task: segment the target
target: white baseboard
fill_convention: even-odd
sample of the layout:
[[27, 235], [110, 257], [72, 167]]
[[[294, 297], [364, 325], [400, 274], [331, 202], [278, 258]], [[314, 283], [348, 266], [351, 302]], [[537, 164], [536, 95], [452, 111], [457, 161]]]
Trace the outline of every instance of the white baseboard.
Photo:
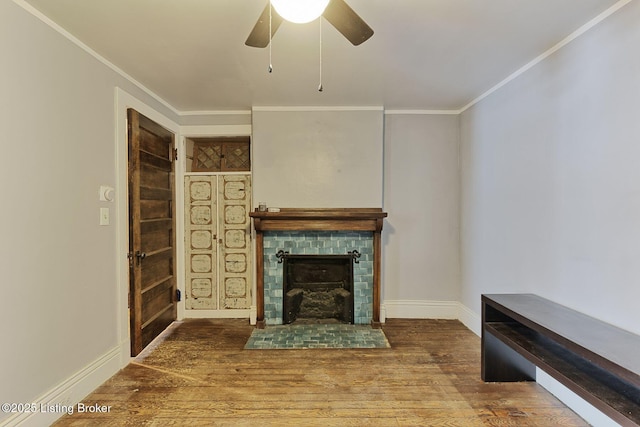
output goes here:
[[[536, 367], [536, 382], [556, 397], [569, 408], [575, 412], [592, 426], [597, 427], [612, 427], [620, 425], [560, 383], [541, 369]], [[482, 323], [482, 317], [461, 303], [459, 303], [459, 320], [469, 329], [477, 335], [481, 337]]]
[[198, 319], [207, 318], [220, 318], [224, 319], [233, 318], [245, 318], [250, 319], [251, 309], [236, 309], [214, 310], [203, 310], [185, 309], [183, 313], [184, 315], [184, 319], [194, 318]]
[[32, 402], [34, 406], [35, 412], [16, 414], [0, 422], [0, 426], [38, 427], [51, 424], [64, 415], [77, 412], [77, 403], [78, 403], [122, 368], [121, 347], [116, 347], [97, 359]]
[[387, 318], [386, 307], [384, 304], [381, 304], [380, 309], [380, 321], [381, 323], [385, 323]]
[[476, 313], [461, 303], [458, 303], [459, 307], [459, 311], [458, 320], [478, 336], [481, 336], [482, 322], [481, 316]]
[[250, 325], [256, 325], [257, 323], [257, 307], [256, 305], [252, 305], [250, 309], [250, 314], [249, 318], [250, 320]]
[[381, 318], [384, 312], [384, 318], [405, 318], [428, 319], [453, 319], [458, 320], [474, 333], [479, 336], [481, 335], [481, 317], [470, 309], [457, 301], [412, 300], [386, 300], [381, 308]]
[[458, 319], [459, 305], [458, 301], [443, 301], [409, 300], [385, 300], [384, 305], [385, 319], [392, 318], [439, 319]]
[[[34, 401], [35, 408], [50, 408], [55, 409], [49, 412], [39, 410], [32, 413], [16, 414], [0, 422], [0, 427], [20, 426], [25, 427], [49, 425], [70, 411], [76, 412], [78, 403], [123, 367], [128, 361], [129, 348], [127, 342], [122, 345], [114, 348]], [[392, 318], [457, 319], [473, 332], [480, 336], [481, 326], [481, 317], [458, 301], [386, 300], [381, 307], [381, 321]], [[559, 383], [543, 371], [537, 368], [537, 382], [593, 426], [600, 427], [619, 426], [614, 421]], [[240, 318], [250, 317], [250, 310], [229, 310], [224, 317], [217, 310], [213, 316], [210, 310], [185, 310], [186, 317], [199, 318]]]
[[536, 382], [556, 397], [572, 410], [576, 413], [592, 426], [597, 427], [618, 427], [620, 425], [582, 398], [556, 380], [541, 369], [536, 367]]

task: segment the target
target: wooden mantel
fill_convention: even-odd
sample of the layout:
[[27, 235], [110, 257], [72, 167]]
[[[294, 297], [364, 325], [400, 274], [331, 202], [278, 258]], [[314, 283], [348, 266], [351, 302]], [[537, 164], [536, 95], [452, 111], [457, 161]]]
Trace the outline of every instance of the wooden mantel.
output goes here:
[[254, 227], [256, 231], [256, 292], [257, 327], [264, 327], [264, 256], [263, 231], [373, 231], [373, 313], [372, 324], [375, 328], [380, 326], [380, 283], [381, 261], [381, 233], [383, 225], [383, 219], [388, 215], [379, 208], [282, 208], [279, 212], [257, 211], [249, 213], [254, 221]]
[[284, 208], [277, 212], [262, 212], [256, 211], [249, 214], [254, 220], [255, 231], [285, 231], [296, 230], [345, 231], [371, 231], [378, 232], [382, 231], [383, 220], [388, 214], [377, 208], [310, 209], [302, 209]]

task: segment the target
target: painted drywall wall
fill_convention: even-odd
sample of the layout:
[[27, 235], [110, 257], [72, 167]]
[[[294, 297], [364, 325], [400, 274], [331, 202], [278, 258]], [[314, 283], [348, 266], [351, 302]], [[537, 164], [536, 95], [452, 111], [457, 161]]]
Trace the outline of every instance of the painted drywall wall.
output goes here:
[[251, 125], [251, 110], [246, 111], [208, 112], [197, 113], [199, 112], [180, 112], [179, 124], [183, 126], [234, 126]]
[[254, 180], [253, 197], [255, 205], [263, 201], [272, 207], [381, 207], [383, 186], [383, 109], [353, 110], [326, 110], [306, 111], [302, 110], [272, 111], [260, 109], [253, 112], [252, 164]]
[[[457, 115], [411, 114], [386, 114], [385, 121], [384, 207], [389, 214], [383, 235], [383, 275], [384, 279], [383, 302], [403, 300], [432, 301], [459, 301], [459, 199], [460, 195], [458, 161], [459, 140], [459, 123]], [[397, 316], [403, 313], [392, 313]]]
[[[634, 3], [544, 63], [463, 114], [461, 123], [463, 162], [462, 302], [479, 313], [480, 292], [534, 291], [638, 332], [633, 309], [638, 297], [635, 256], [638, 252], [638, 207], [637, 136], [639, 60], [629, 53], [638, 51], [638, 3]], [[3, 154], [0, 166], [4, 198], [0, 221], [3, 303], [0, 318], [3, 346], [14, 350], [0, 354], [0, 401], [32, 401], [119, 344], [115, 259], [115, 226], [98, 227], [98, 186], [115, 182], [113, 87], [119, 86], [181, 124], [217, 124], [201, 117], [179, 117], [11, 2], [0, 4], [0, 53], [6, 66], [0, 68], [0, 113]], [[294, 140], [280, 140], [278, 130], [294, 123], [307, 146], [331, 125], [341, 129], [333, 154], [351, 155], [350, 143], [360, 148], [382, 147], [382, 111], [317, 112], [299, 117], [282, 111], [277, 119], [262, 112], [256, 116], [275, 122], [264, 124], [274, 145], [260, 144], [258, 175], [271, 176], [270, 189], [259, 196], [273, 205], [341, 206], [345, 205], [380, 206], [382, 199], [382, 149], [375, 148], [367, 162], [350, 162], [349, 173], [330, 161], [335, 176], [327, 178], [340, 194], [339, 200], [308, 189], [294, 181], [295, 196], [273, 176], [281, 176], [273, 147], [282, 154], [289, 148], [310, 167], [323, 160]], [[419, 254], [423, 250], [447, 265], [437, 270], [439, 279], [424, 286], [412, 283], [417, 273], [385, 264], [385, 299], [450, 299], [451, 286], [438, 286], [447, 279], [453, 284], [452, 259], [435, 252], [434, 246], [420, 246], [413, 238], [413, 223], [394, 222], [394, 216], [409, 208], [409, 220], [419, 217], [418, 209], [410, 207], [411, 192], [402, 186], [404, 178], [440, 179], [453, 189], [452, 177], [436, 163], [453, 161], [447, 143], [452, 134], [450, 118], [407, 118], [398, 116], [387, 120], [385, 207], [391, 214], [385, 229], [385, 256], [406, 237]], [[447, 212], [454, 211], [450, 200], [437, 206], [422, 194], [419, 199], [427, 213], [444, 218], [441, 227], [434, 223], [418, 231], [436, 236], [451, 251]], [[424, 171], [412, 155], [409, 169], [397, 154], [404, 147], [425, 156], [433, 169]], [[379, 183], [362, 192], [361, 175]], [[438, 188], [416, 186], [419, 192], [424, 187], [435, 198], [443, 195]], [[248, 123], [243, 114], [232, 123]]]
[[461, 302], [479, 314], [481, 293], [504, 292], [533, 292], [636, 333], [640, 333], [640, 315], [638, 310], [640, 274], [638, 259], [640, 247], [640, 57], [633, 53], [640, 51], [640, 2], [631, 2], [610, 17], [465, 112], [461, 116], [462, 199], [461, 204], [462, 275]]
[[[0, 328], [3, 350], [0, 354], [0, 402], [36, 402], [46, 393], [120, 345], [115, 260], [116, 252], [116, 203], [99, 202], [99, 185], [115, 185], [114, 87], [121, 86], [169, 116], [172, 112], [13, 2], [0, 2], [0, 54], [3, 64], [0, 70], [0, 117], [2, 155], [0, 159], [0, 180], [2, 184], [2, 207], [0, 213], [0, 262], [2, 266]], [[111, 226], [98, 226], [100, 207], [110, 208]], [[12, 414], [0, 412], [0, 423]]]

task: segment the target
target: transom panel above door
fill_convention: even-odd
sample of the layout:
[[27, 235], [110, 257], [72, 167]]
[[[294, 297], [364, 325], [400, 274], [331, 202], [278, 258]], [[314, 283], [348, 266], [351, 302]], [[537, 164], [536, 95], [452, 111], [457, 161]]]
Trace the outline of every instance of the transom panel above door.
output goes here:
[[249, 137], [217, 137], [213, 138], [187, 138], [187, 150], [191, 163], [187, 165], [187, 170], [193, 172], [248, 172], [251, 170], [250, 147], [250, 142]]

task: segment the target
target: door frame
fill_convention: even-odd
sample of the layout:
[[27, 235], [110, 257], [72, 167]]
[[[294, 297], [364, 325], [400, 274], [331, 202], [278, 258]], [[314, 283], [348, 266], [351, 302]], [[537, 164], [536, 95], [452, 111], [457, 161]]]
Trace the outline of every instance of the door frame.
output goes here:
[[[129, 310], [129, 262], [127, 255], [129, 248], [129, 217], [128, 194], [128, 144], [127, 109], [132, 108], [174, 133], [176, 142], [180, 140], [180, 126], [166, 116], [120, 88], [116, 86], [115, 91], [116, 118], [115, 153], [116, 168], [115, 187], [116, 260], [118, 312], [116, 316], [117, 328], [117, 338], [120, 349], [121, 366], [125, 366], [132, 359], [131, 354]], [[178, 207], [183, 199], [183, 195], [178, 184], [184, 172], [182, 166], [183, 162], [178, 161], [175, 165], [175, 175], [176, 187], [175, 202]], [[179, 225], [183, 220], [181, 209], [176, 209], [176, 239], [178, 244], [183, 238], [183, 230]], [[181, 272], [180, 255], [181, 247], [176, 244], [176, 269]], [[184, 301], [179, 301], [178, 306], [178, 320], [183, 319], [181, 314], [184, 310]], [[184, 289], [179, 280], [176, 287], [183, 293]], [[179, 150], [179, 160], [181, 155]]]
[[[252, 125], [198, 125], [182, 126], [178, 150], [179, 158], [186, 159], [186, 138], [224, 137], [245, 136], [252, 137]], [[186, 172], [185, 162], [182, 162], [181, 174], [178, 178], [180, 189], [180, 195], [176, 202], [181, 211], [181, 222], [176, 228], [181, 231], [178, 238], [180, 242], [178, 260], [182, 260], [182, 270], [179, 269], [178, 285], [184, 294], [186, 288], [185, 277], [186, 265], [185, 267], [184, 227], [184, 179]], [[252, 298], [249, 313], [250, 324], [255, 326], [257, 317], [255, 267], [255, 232], [251, 226], [250, 231], [251, 254], [252, 256], [251, 289]], [[187, 314], [189, 318], [209, 318], [211, 312], [207, 310], [190, 310], [186, 313], [184, 299], [179, 306], [179, 319], [183, 319]], [[254, 207], [253, 170], [242, 172], [224, 172], [216, 173], [217, 175], [232, 174], [249, 175], [251, 179], [252, 190], [250, 204]], [[250, 143], [250, 155], [253, 160], [253, 143]], [[236, 317], [235, 313], [229, 316]], [[195, 173], [206, 175], [208, 173]], [[222, 312], [215, 313], [220, 316]]]
[[[174, 168], [176, 216], [176, 252], [177, 288], [184, 295], [185, 287], [184, 204], [184, 184], [186, 147], [185, 137], [248, 136], [252, 136], [252, 128], [251, 124], [241, 125], [196, 125], [182, 126], [165, 115], [119, 87], [115, 87], [115, 154], [116, 160], [115, 195], [116, 252], [117, 292], [117, 303], [118, 311], [116, 315], [117, 331], [117, 339], [120, 349], [120, 367], [126, 366], [132, 358], [130, 353], [129, 288], [129, 262], [126, 256], [129, 246], [128, 171], [128, 143], [127, 110], [131, 107], [175, 134], [175, 146], [178, 150], [178, 160]], [[255, 281], [255, 261], [253, 267], [253, 283], [250, 321], [254, 326], [256, 322]], [[178, 304], [177, 319], [182, 320], [185, 315], [184, 296]], [[159, 99], [158, 103], [179, 117], [180, 113]], [[253, 144], [251, 144], [251, 157], [253, 157]], [[255, 245], [254, 235], [250, 241]], [[251, 250], [255, 255], [255, 246]]]

